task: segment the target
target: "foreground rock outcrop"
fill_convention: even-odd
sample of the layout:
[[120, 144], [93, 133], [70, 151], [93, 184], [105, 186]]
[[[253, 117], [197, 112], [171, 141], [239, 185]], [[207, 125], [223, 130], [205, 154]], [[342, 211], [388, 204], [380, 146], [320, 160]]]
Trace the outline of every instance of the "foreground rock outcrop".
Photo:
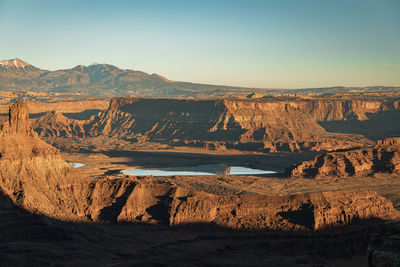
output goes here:
[[39, 139], [36, 133], [32, 129], [28, 119], [29, 115], [27, 103], [22, 102], [12, 104], [9, 113], [9, 119], [0, 128], [0, 190], [15, 203], [27, 210], [36, 213], [40, 213], [52, 216], [69, 217], [73, 214], [77, 214], [76, 207], [81, 204], [79, 197], [75, 197], [73, 186], [83, 180], [76, 173], [61, 157], [57, 149]]
[[292, 176], [299, 176], [312, 178], [335, 177], [360, 176], [370, 175], [379, 172], [393, 173], [400, 174], [400, 138], [389, 138], [378, 141], [377, 146], [369, 147], [343, 152], [333, 152], [319, 155], [312, 160], [304, 162], [301, 164], [288, 169], [287, 172]]
[[374, 234], [371, 239], [368, 248], [368, 261], [369, 267], [373, 267], [400, 266], [400, 221], [394, 221], [386, 223], [384, 233]]
[[[400, 213], [395, 210], [391, 202], [371, 190], [348, 190], [284, 196], [239, 196], [235, 195], [229, 196], [220, 196], [198, 192], [189, 192], [184, 188], [169, 184], [155, 184], [151, 182], [121, 182], [119, 189], [115, 192], [108, 182], [101, 182], [95, 185], [93, 192], [92, 204], [89, 208], [93, 221], [162, 223], [172, 226], [206, 224], [214, 225], [226, 228], [256, 230], [315, 230], [333, 226], [349, 224], [371, 219], [380, 219], [384, 220], [400, 218]], [[110, 197], [110, 190], [114, 192], [115, 198]]]
[[315, 230], [337, 225], [342, 225], [370, 219], [390, 220], [399, 218], [399, 212], [394, 209], [391, 202], [371, 190], [348, 190], [283, 196], [247, 195], [237, 195], [221, 196], [191, 190], [182, 186], [178, 186], [172, 182], [162, 182], [155, 180], [140, 180], [133, 177], [110, 177], [106, 176], [95, 179], [81, 174], [66, 163], [55, 148], [40, 140], [29, 124], [27, 103], [16, 103], [11, 106], [9, 118], [0, 128], [0, 188], [3, 194], [20, 207], [33, 213], [45, 215], [53, 218], [74, 221], [118, 222], [135, 222], [172, 225], [170, 226], [200, 224], [215, 225], [226, 228], [260, 230], [264, 229], [275, 230]]
[[391, 202], [371, 190], [363, 189], [361, 190], [353, 190], [337, 191], [281, 196], [211, 196], [189, 197], [183, 200], [177, 199], [173, 205], [170, 220], [171, 225], [205, 223], [210, 223], [229, 228], [259, 230], [263, 229], [280, 230], [313, 230], [322, 229], [327, 227], [347, 224], [369, 219], [378, 218], [385, 220], [400, 218], [400, 213], [395, 210]]
[[[53, 225], [49, 225], [41, 218], [30, 213], [25, 210], [14, 205], [10, 199], [6, 197], [0, 192], [0, 235], [1, 245], [6, 242], [16, 242], [20, 241], [27, 242], [56, 241], [63, 239], [65, 235], [65, 233]], [[3, 255], [4, 247], [1, 247], [0, 251], [1, 251], [0, 255]], [[2, 264], [2, 257], [0, 257], [0, 264]]]

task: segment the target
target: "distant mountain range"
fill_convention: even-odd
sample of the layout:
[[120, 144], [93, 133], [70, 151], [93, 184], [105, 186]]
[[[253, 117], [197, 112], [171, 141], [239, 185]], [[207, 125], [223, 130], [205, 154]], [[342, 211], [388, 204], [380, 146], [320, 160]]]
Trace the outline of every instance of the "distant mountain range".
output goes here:
[[398, 91], [400, 88], [396, 87], [378, 87], [356, 88], [340, 87], [324, 88], [302, 89], [295, 90], [285, 89], [267, 89], [247, 88], [231, 86], [211, 85], [172, 81], [157, 74], [150, 74], [140, 71], [125, 69], [121, 69], [115, 66], [107, 64], [94, 64], [87, 66], [79, 65], [71, 69], [67, 69], [51, 71], [41, 69], [33, 66], [17, 58], [10, 60], [4, 60], [0, 61], [0, 91], [12, 91], [16, 90], [79, 93], [83, 95], [111, 97], [112, 96], [136, 96], [159, 97], [182, 97], [233, 96], [249, 94], [253, 92], [258, 92], [262, 94], [283, 93], [333, 93], [348, 92], [352, 90], [361, 91]]

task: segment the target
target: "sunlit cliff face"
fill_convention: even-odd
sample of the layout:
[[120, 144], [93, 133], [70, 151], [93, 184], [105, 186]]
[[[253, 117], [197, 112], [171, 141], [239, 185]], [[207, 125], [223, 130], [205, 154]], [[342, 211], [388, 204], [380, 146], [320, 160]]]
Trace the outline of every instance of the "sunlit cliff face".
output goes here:
[[[229, 228], [259, 230], [263, 229], [280, 230], [309, 230], [318, 229], [337, 224], [345, 224], [360, 220], [371, 218], [391, 219], [399, 217], [399, 213], [394, 209], [392, 203], [370, 190], [350, 190], [281, 196], [249, 195], [224, 195], [208, 193], [171, 182], [150, 179], [142, 180], [131, 177], [111, 177], [105, 176], [95, 179], [81, 173], [64, 162], [56, 149], [40, 140], [29, 126], [27, 108], [25, 103], [12, 104], [10, 111], [10, 119], [2, 126], [0, 142], [1, 153], [0, 164], [0, 190], [17, 205], [33, 213], [46, 215], [53, 218], [76, 221], [119, 222], [135, 222], [165, 224], [173, 226], [178, 225], [205, 223]], [[297, 220], [290, 214], [294, 212], [302, 213], [305, 219]], [[23, 139], [25, 143], [18, 145]]]
[[[207, 146], [208, 144], [219, 147], [269, 152], [286, 151], [329, 150], [342, 149], [360, 146], [373, 143], [363, 136], [339, 134], [327, 131], [321, 126], [320, 122], [344, 121], [355, 122], [367, 121], [370, 114], [399, 110], [399, 100], [386, 101], [352, 100], [299, 100], [295, 101], [241, 100], [189, 100], [117, 98], [112, 100], [109, 108], [93, 118], [85, 127], [85, 136], [108, 136], [133, 139], [140, 138], [150, 141], [165, 142], [176, 142], [188, 145], [193, 144]], [[47, 132], [45, 126], [37, 125], [37, 130]]]

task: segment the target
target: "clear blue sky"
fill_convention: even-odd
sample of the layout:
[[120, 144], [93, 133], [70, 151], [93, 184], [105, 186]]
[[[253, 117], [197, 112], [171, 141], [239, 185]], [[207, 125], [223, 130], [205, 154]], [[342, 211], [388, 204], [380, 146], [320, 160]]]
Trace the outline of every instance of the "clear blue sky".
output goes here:
[[120, 67], [161, 74], [172, 80], [269, 88], [298, 88], [342, 85], [347, 86], [385, 85], [400, 86], [400, 0], [278, 0], [274, 1], [240, 0], [130, 1], [84, 1], [0, 0], [0, 59], [20, 58], [40, 68], [52, 70], [74, 67], [79, 64], [87, 65], [95, 62], [112, 64]]

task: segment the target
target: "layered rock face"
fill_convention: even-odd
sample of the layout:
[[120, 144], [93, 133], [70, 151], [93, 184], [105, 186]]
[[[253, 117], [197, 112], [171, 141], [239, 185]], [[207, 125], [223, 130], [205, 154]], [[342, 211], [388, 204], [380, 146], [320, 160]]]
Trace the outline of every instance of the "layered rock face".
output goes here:
[[359, 176], [369, 175], [378, 172], [396, 173], [400, 175], [400, 138], [388, 138], [383, 140], [378, 141], [377, 145], [370, 147], [343, 152], [335, 152], [323, 154], [316, 157], [313, 160], [304, 162], [301, 164], [288, 169], [288, 173], [292, 176], [300, 176], [314, 178], [320, 178], [332, 176], [338, 177]]
[[223, 196], [194, 191], [170, 182], [162, 182], [152, 179], [144, 181], [131, 177], [105, 177], [94, 179], [81, 174], [62, 160], [57, 150], [39, 139], [29, 124], [27, 103], [16, 103], [11, 106], [9, 119], [2, 126], [0, 132], [0, 191], [17, 205], [35, 214], [43, 214], [53, 218], [77, 221], [116, 222], [137, 222], [167, 224], [172, 226], [192, 224], [210, 224], [230, 228], [259, 230], [263, 229], [280, 230], [311, 230], [339, 224], [345, 224], [373, 218], [386, 219], [399, 219], [399, 212], [394, 209], [391, 202], [370, 190], [361, 190], [326, 192], [285, 196], [245, 196], [233, 195]]
[[206, 223], [210, 223], [225, 227], [240, 229], [250, 229], [295, 230], [320, 229], [328, 226], [341, 225], [373, 218], [390, 219], [399, 218], [400, 213], [394, 210], [391, 203], [370, 189], [338, 191], [282, 196], [227, 196], [223, 197], [213, 196], [189, 197], [183, 200], [177, 200], [173, 205], [170, 220], [171, 225]]
[[92, 119], [88, 124], [86, 134], [90, 136], [104, 135], [138, 141], [149, 141], [162, 142], [177, 145], [202, 146], [212, 149], [232, 148], [241, 150], [270, 152], [285, 151], [313, 151], [345, 149], [374, 144], [369, 140], [361, 135], [338, 134], [328, 132], [317, 122], [326, 121], [361, 121], [368, 120], [367, 114], [383, 112], [391, 110], [399, 110], [399, 100], [383, 100], [379, 101], [363, 100], [299, 100], [289, 101], [267, 100], [191, 100], [116, 98], [111, 100], [109, 108]]
[[[92, 207], [89, 207], [92, 219], [96, 221], [125, 222], [139, 222], [168, 224], [172, 226], [206, 224], [235, 229], [261, 230], [265, 229], [274, 230], [314, 230], [339, 225], [354, 223], [364, 220], [378, 218], [383, 220], [400, 218], [400, 213], [395, 210], [391, 202], [371, 190], [366, 189], [360, 190], [348, 190], [284, 196], [239, 196], [235, 195], [229, 196], [221, 196], [189, 191], [184, 188], [169, 184], [157, 184], [146, 182], [121, 182], [117, 191], [109, 187], [110, 183], [104, 181], [96, 184], [93, 193]], [[111, 189], [115, 197], [111, 199], [107, 193]]]
[[63, 115], [62, 113], [54, 111], [55, 112], [47, 112], [42, 116], [35, 120], [32, 126], [38, 134], [40, 136], [48, 136], [69, 137], [84, 137], [85, 133], [84, 125], [86, 121], [78, 120], [71, 119]]
[[[5, 96], [5, 103], [12, 102], [19, 99], [28, 99], [29, 103], [29, 110], [31, 114], [37, 114], [49, 112], [54, 112], [75, 113], [82, 112], [90, 110], [103, 110], [108, 108], [109, 104], [109, 100], [93, 100], [63, 101], [62, 94], [50, 93], [44, 93], [46, 92], [39, 93], [35, 93], [31, 92], [26, 95], [22, 93], [20, 95], [11, 93], [9, 96]], [[2, 104], [0, 107], [0, 113], [7, 113], [9, 109], [9, 104]], [[57, 102], [50, 102], [52, 101], [59, 101]], [[5, 92], [1, 92], [2, 94]]]
[[79, 204], [74, 195], [69, 193], [74, 184], [80, 181], [79, 177], [75, 175], [75, 171], [63, 160], [56, 149], [38, 138], [37, 134], [32, 129], [28, 119], [28, 107], [25, 102], [11, 104], [8, 121], [4, 122], [0, 129], [0, 188], [5, 195], [18, 205], [32, 212], [37, 212], [54, 216], [69, 216], [76, 213], [75, 208]]

